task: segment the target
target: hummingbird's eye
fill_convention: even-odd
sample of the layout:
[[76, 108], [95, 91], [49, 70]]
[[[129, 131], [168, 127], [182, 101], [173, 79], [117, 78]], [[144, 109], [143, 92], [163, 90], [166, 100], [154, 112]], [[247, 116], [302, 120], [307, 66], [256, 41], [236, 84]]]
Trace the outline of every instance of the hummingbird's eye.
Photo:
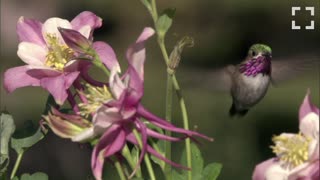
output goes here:
[[252, 56], [256, 56], [256, 52], [254, 51], [252, 51]]

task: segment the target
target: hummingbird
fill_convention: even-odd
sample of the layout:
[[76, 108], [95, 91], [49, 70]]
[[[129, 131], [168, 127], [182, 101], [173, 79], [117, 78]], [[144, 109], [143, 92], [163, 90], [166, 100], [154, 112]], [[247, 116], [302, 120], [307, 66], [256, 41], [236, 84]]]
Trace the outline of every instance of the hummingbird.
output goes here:
[[273, 59], [272, 54], [272, 50], [269, 45], [261, 44], [253, 44], [249, 49], [247, 55], [243, 61], [236, 65], [229, 65], [223, 68], [214, 71], [206, 72], [201, 71], [201, 77], [198, 75], [193, 76], [198, 83], [209, 85], [211, 89], [220, 90], [227, 91], [231, 94], [232, 100], [232, 104], [229, 111], [229, 116], [242, 116], [246, 115], [248, 111], [262, 100], [266, 94], [270, 85], [276, 85], [284, 80], [290, 79], [292, 77], [302, 71], [310, 68], [315, 62], [319, 62], [320, 56], [312, 57], [306, 56], [283, 59]]

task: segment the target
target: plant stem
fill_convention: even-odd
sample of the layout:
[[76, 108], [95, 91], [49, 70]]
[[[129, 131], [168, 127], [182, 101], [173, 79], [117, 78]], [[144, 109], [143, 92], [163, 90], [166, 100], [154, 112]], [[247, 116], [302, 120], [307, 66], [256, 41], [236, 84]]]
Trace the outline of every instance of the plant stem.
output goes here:
[[[165, 116], [167, 121], [171, 123], [172, 119], [172, 94], [173, 90], [172, 79], [172, 75], [168, 73], [167, 76], [167, 82], [166, 99], [166, 116]], [[165, 157], [170, 160], [171, 160], [171, 143], [170, 141], [166, 141], [165, 144]], [[171, 166], [169, 165], [165, 165], [165, 169], [164, 170], [166, 177], [167, 180], [171, 180], [172, 179], [171, 172]], [[166, 131], [165, 133], [167, 136], [171, 136], [171, 132], [170, 131]]]
[[[181, 110], [182, 114], [184, 129], [189, 130], [189, 123], [188, 118], [187, 111], [184, 99], [182, 95], [180, 87], [176, 78], [174, 74], [167, 72], [167, 101], [169, 97], [168, 94], [168, 89], [169, 89], [168, 85], [170, 81], [172, 82], [178, 98], [179, 100]], [[165, 38], [164, 36], [160, 36], [157, 32], [158, 38], [158, 43], [162, 53], [164, 59], [167, 66], [167, 68], [170, 61], [170, 60], [166, 49], [164, 40]], [[192, 168], [191, 153], [191, 149], [190, 140], [188, 137], [185, 141], [186, 150], [187, 162], [188, 167]], [[154, 22], [155, 27], [156, 27], [156, 23], [158, 19], [158, 17], [155, 0], [151, 0], [151, 11], [149, 8], [149, 11], [151, 15]], [[192, 171], [188, 171], [188, 180], [192, 180]], [[168, 105], [167, 103], [166, 106], [166, 116], [168, 115], [167, 110], [169, 109]], [[171, 176], [171, 172], [170, 175], [166, 175], [168, 180]], [[170, 160], [172, 160], [167, 157], [168, 155], [166, 151], [166, 153], [166, 157]], [[172, 107], [171, 107], [170, 107], [170, 111], [172, 111]], [[172, 105], [171, 103], [169, 106], [173, 106]]]
[[[184, 98], [183, 98], [181, 90], [177, 80], [175, 76], [173, 74], [172, 79], [173, 83], [177, 96], [179, 100], [181, 110], [182, 114], [183, 120], [184, 129], [189, 130], [189, 123], [186, 106], [185, 103]], [[186, 150], [187, 162], [187, 166], [191, 168], [192, 168], [191, 151], [191, 147], [190, 138], [187, 138], [185, 141]], [[192, 180], [192, 170], [188, 171], [188, 180]]]
[[[132, 170], [134, 170], [137, 164], [134, 161], [130, 151], [127, 145], [128, 144], [126, 144], [123, 149], [122, 152], [122, 154], [128, 162], [128, 163], [130, 166]], [[141, 169], [139, 167], [136, 172], [136, 176], [138, 177], [142, 177], [141, 173]]]
[[126, 177], [119, 161], [120, 160], [115, 160], [115, 166], [119, 175], [121, 180], [126, 180]]
[[21, 162], [24, 152], [23, 150], [21, 153], [19, 153], [15, 162], [14, 167], [11, 173], [10, 179], [13, 179], [14, 178], [17, 171]]
[[[145, 154], [144, 159], [146, 165], [150, 178], [150, 180], [156, 180], [153, 168], [150, 160], [148, 154]], [[137, 140], [140, 147], [141, 149], [142, 147], [142, 143], [141, 138], [136, 129], [133, 129], [133, 132]]]

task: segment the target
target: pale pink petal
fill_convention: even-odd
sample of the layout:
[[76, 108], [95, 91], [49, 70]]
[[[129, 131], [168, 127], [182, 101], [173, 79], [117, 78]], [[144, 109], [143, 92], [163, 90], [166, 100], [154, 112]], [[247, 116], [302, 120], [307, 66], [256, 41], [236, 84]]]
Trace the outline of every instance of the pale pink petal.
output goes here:
[[100, 59], [106, 67], [110, 70], [115, 69], [119, 72], [120, 72], [120, 66], [117, 59], [115, 54], [112, 48], [107, 44], [101, 41], [97, 41], [93, 43], [93, 48], [96, 52], [98, 55]]
[[40, 86], [40, 80], [37, 78], [31, 76], [27, 73], [29, 69], [27, 65], [25, 66], [20, 66], [8, 69], [4, 74], [4, 88], [9, 92], [11, 92], [18, 88], [28, 86]]
[[61, 76], [42, 78], [41, 81], [41, 86], [50, 92], [50, 94], [52, 94], [57, 104], [62, 105], [67, 98], [68, 95], [67, 94], [66, 90], [69, 89], [72, 84], [79, 74], [79, 72], [72, 72], [74, 73], [64, 74], [59, 75]]
[[34, 66], [40, 66], [38, 67], [45, 66], [44, 61], [45, 63], [47, 53], [49, 53], [46, 51], [48, 50], [43, 47], [33, 43], [27, 42], [23, 42], [19, 43], [17, 54], [20, 58], [23, 61], [27, 64]]
[[310, 113], [305, 115], [303, 119], [300, 120], [299, 128], [302, 133], [307, 136], [310, 137], [315, 138], [313, 139], [319, 138], [319, 115], [315, 114], [317, 113], [310, 112]]
[[302, 167], [304, 168], [299, 168], [299, 170], [297, 171], [292, 172], [289, 176], [288, 180], [319, 180], [319, 159], [316, 161], [311, 163], [305, 164], [306, 165]]
[[121, 96], [126, 88], [124, 83], [121, 80], [118, 74], [117, 69], [113, 68], [115, 69], [112, 69], [109, 80], [110, 85], [110, 89], [112, 93], [116, 99], [120, 99]]
[[310, 113], [313, 112], [317, 114], [318, 116], [319, 114], [319, 108], [318, 108], [311, 103], [310, 96], [310, 91], [308, 90], [307, 94], [304, 99], [303, 102], [300, 107], [299, 114], [299, 120], [301, 121], [304, 117], [305, 116]]
[[145, 53], [145, 41], [151, 37], [154, 33], [155, 32], [152, 28], [146, 27], [148, 28], [145, 28], [137, 40], [135, 44], [131, 45], [128, 49], [126, 55], [129, 63], [131, 67], [128, 68], [133, 68], [137, 73], [142, 82], [143, 81], [144, 71]]
[[267, 169], [265, 173], [265, 180], [287, 180], [289, 175], [289, 170], [285, 170], [280, 164], [276, 163], [277, 164], [274, 164], [270, 166]]
[[[94, 14], [94, 13], [88, 11], [84, 11], [78, 15], [71, 21], [72, 27], [75, 30], [80, 31], [78, 32], [84, 31], [83, 29], [84, 26], [88, 26], [90, 27], [90, 36], [92, 36], [92, 32], [93, 30], [102, 26], [102, 19]], [[89, 30], [88, 27], [85, 31], [87, 31]], [[85, 35], [84, 33], [83, 35]], [[90, 38], [91, 40], [91, 37]]]
[[[58, 27], [64, 28], [67, 29], [72, 29], [72, 27], [69, 21], [67, 20], [55, 17], [54, 17], [45, 21], [45, 23], [43, 25], [42, 31], [43, 37], [47, 37], [47, 35], [54, 35], [59, 38], [59, 42], [62, 43], [64, 43], [63, 38], [62, 38], [60, 33], [58, 29]], [[46, 39], [45, 39], [46, 41], [48, 40]]]
[[79, 32], [85, 37], [90, 40], [91, 40], [91, 36], [90, 38], [92, 30], [90, 26], [88, 25], [86, 25], [84, 26], [77, 31]]
[[123, 120], [123, 119], [119, 111], [120, 111], [119, 108], [115, 107], [107, 107], [103, 105], [97, 111], [93, 118], [93, 121], [94, 125], [102, 128], [105, 129], [112, 125], [114, 123]]
[[267, 160], [261, 163], [256, 166], [253, 173], [252, 180], [266, 180], [266, 173], [267, 171], [270, 167], [275, 165], [276, 163], [277, 165], [277, 160], [274, 158]]
[[20, 42], [29, 42], [37, 44], [41, 46], [45, 46], [46, 44], [43, 38], [42, 33], [42, 23], [36, 20], [20, 17], [17, 24], [17, 31], [18, 37]]

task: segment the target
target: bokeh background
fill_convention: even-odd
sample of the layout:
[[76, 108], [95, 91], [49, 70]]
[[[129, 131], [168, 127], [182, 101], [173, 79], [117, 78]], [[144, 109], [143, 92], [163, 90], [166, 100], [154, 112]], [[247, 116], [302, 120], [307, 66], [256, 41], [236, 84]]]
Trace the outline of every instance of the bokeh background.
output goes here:
[[[273, 57], [285, 57], [303, 54], [314, 54], [320, 52], [320, 13], [319, 1], [313, 0], [286, 0], [282, 1], [274, 0], [265, 1], [247, 0], [227, 0], [221, 1], [203, 0], [199, 1], [191, 0], [160, 0], [158, 4], [158, 11], [171, 7], [178, 8], [172, 27], [167, 35], [167, 46], [169, 53], [176, 41], [186, 35], [192, 36], [195, 42], [195, 46], [184, 51], [181, 64], [177, 72], [177, 77], [181, 79], [190, 75], [185, 69], [196, 68], [201, 76], [201, 71], [213, 70], [222, 67], [227, 64], [235, 64], [240, 62], [245, 56], [250, 45], [254, 43], [265, 43], [271, 46], [273, 50]], [[319, 106], [319, 65], [313, 69], [276, 87], [271, 87], [265, 98], [244, 117], [231, 119], [227, 114], [232, 100], [226, 92], [216, 92], [204, 87], [191, 85], [187, 82], [181, 82], [190, 118], [191, 127], [197, 126], [197, 130], [216, 139], [213, 143], [204, 142], [200, 147], [206, 163], [219, 162], [223, 164], [223, 170], [219, 178], [223, 180], [249, 180], [256, 164], [273, 156], [269, 147], [272, 143], [271, 139], [273, 135], [283, 132], [298, 132], [298, 110], [308, 88], [312, 91], [312, 101]], [[103, 18], [103, 27], [96, 31], [95, 39], [108, 42], [114, 49], [123, 68], [127, 66], [124, 56], [126, 49], [137, 37], [144, 27], [153, 25], [150, 16], [139, 0], [97, 0], [93, 1], [79, 0], [27, 0], [1, 0], [1, 56], [0, 63], [2, 84], [3, 73], [6, 69], [23, 64], [16, 54], [18, 41], [16, 37], [15, 28], [17, 20], [21, 16], [38, 19], [43, 21], [52, 16], [62, 17], [70, 20], [79, 13], [85, 10], [90, 10]], [[24, 157], [18, 173], [42, 171], [49, 174], [50, 179], [69, 180], [88, 179], [90, 175], [90, 149], [60, 138], [51, 133], [46, 138], [27, 152]], [[164, 117], [165, 101], [166, 68], [154, 37], [147, 45], [147, 60], [145, 68], [145, 95], [142, 103], [157, 115]], [[48, 93], [40, 88], [31, 87], [19, 89], [10, 95], [6, 93], [1, 85], [0, 108], [8, 110], [14, 117], [18, 128], [28, 119], [35, 120], [40, 118]], [[291, 30], [291, 6], [315, 6], [316, 12], [314, 17], [309, 17], [307, 13], [299, 13], [296, 18], [298, 24], [307, 25], [310, 18], [315, 20], [315, 30], [305, 30], [295, 31]], [[174, 124], [182, 127], [182, 121], [178, 104], [175, 100], [174, 105]], [[179, 161], [184, 143], [173, 144], [173, 157], [175, 161]], [[107, 179], [118, 179], [113, 169], [108, 164], [107, 173]], [[94, 76], [103, 80], [103, 73], [95, 71]], [[12, 153], [13, 160], [16, 155]]]

